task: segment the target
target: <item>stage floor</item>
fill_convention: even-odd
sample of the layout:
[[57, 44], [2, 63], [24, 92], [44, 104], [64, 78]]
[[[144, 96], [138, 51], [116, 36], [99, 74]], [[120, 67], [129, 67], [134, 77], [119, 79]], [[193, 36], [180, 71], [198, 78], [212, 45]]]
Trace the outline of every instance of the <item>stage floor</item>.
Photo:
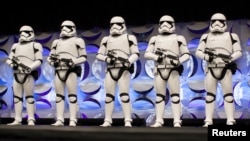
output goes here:
[[[169, 119], [166, 119], [166, 125], [160, 128], [152, 128], [144, 125], [143, 119], [138, 119], [133, 122], [133, 127], [123, 127], [123, 119], [114, 119], [114, 123], [112, 127], [103, 128], [99, 126], [103, 121], [103, 119], [82, 119], [78, 121], [78, 126], [74, 127], [69, 127], [67, 123], [69, 122], [67, 118], [65, 122], [65, 126], [57, 127], [49, 125], [54, 122], [54, 119], [38, 119], [36, 126], [27, 126], [24, 120], [23, 125], [19, 126], [8, 126], [5, 124], [14, 120], [12, 119], [1, 119], [0, 132], [0, 141], [81, 141], [144, 141], [203, 141], [207, 141], [208, 128], [202, 127], [203, 120], [183, 120], [183, 124], [181, 128], [174, 128], [170, 123]], [[238, 120], [237, 123], [240, 124], [245, 124], [249, 125], [249, 120]], [[215, 120], [213, 124], [224, 124], [226, 120]]]
[[199, 127], [184, 127], [180, 128], [166, 127], [159, 128], [141, 127], [132, 127], [132, 128], [120, 126], [110, 127], [106, 128], [97, 126], [82, 126], [72, 127], [66, 126], [60, 127], [56, 127], [48, 125], [37, 125], [32, 127], [26, 125], [18, 126], [14, 126], [0, 125], [0, 140], [7, 141], [185, 141], [189, 140], [196, 141], [207, 141], [207, 128]]

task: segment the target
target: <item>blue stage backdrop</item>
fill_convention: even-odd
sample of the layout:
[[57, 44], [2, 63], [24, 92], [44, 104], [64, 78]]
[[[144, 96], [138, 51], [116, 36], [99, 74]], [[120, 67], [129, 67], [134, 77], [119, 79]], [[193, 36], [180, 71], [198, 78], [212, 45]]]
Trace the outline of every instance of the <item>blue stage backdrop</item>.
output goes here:
[[[100, 42], [103, 36], [108, 35], [109, 30], [97, 27], [89, 31], [77, 30], [78, 36], [85, 40], [88, 57], [87, 62], [82, 65], [82, 75], [79, 79], [78, 88], [78, 103], [79, 105], [78, 118], [104, 118], [104, 106], [105, 92], [104, 87], [105, 67], [105, 63], [96, 60], [96, 53], [98, 50]], [[184, 35], [187, 41], [189, 49], [192, 55], [190, 60], [184, 64], [184, 72], [180, 79], [181, 93], [182, 113], [182, 118], [204, 118], [205, 96], [206, 92], [204, 88], [204, 69], [205, 63], [194, 55], [196, 49], [201, 35], [209, 30], [209, 21], [199, 22], [176, 23], [176, 33]], [[128, 32], [133, 34], [137, 37], [140, 54], [140, 58], [135, 64], [135, 71], [131, 77], [130, 93], [133, 111], [133, 118], [145, 118], [148, 125], [154, 121], [155, 115], [154, 103], [155, 95], [152, 70], [154, 62], [145, 60], [144, 55], [150, 37], [158, 33], [158, 25], [152, 24], [138, 27], [128, 26]], [[237, 72], [233, 77], [233, 86], [236, 112], [235, 117], [237, 119], [249, 118], [250, 101], [249, 72], [250, 56], [249, 52], [250, 38], [250, 21], [244, 19], [238, 20], [228, 21], [228, 31], [236, 33], [239, 35], [243, 51], [243, 57], [237, 61], [238, 68]], [[46, 59], [50, 51], [50, 47], [53, 40], [58, 38], [59, 33], [36, 33], [36, 40], [43, 45], [44, 53], [44, 62], [39, 71], [39, 78], [36, 82], [36, 85], [34, 93], [36, 101], [36, 118], [55, 118], [55, 94], [53, 81], [54, 77], [54, 70], [49, 65]], [[11, 35], [4, 37], [0, 37], [0, 117], [14, 117], [12, 82], [13, 81], [12, 70], [6, 65], [5, 61], [9, 53], [12, 44], [17, 41], [19, 35]], [[225, 118], [223, 102], [221, 90], [221, 86], [218, 84], [216, 106], [214, 118]], [[113, 118], [123, 118], [119, 97], [116, 97], [115, 108]], [[168, 96], [166, 102], [165, 118], [172, 118], [171, 105]], [[69, 117], [68, 112], [68, 103], [66, 106], [65, 118]], [[25, 110], [25, 105], [23, 105], [24, 110], [23, 117], [27, 117]], [[169, 95], [167, 86], [165, 92]]]

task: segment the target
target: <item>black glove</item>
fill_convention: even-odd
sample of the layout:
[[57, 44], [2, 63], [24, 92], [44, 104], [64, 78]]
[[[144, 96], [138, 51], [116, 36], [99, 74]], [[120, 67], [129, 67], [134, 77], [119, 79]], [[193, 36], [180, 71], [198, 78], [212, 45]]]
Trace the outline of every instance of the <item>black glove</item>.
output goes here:
[[52, 66], [57, 67], [59, 66], [59, 62], [57, 61], [53, 61], [51, 62]]
[[14, 63], [11, 64], [11, 65], [13, 69], [14, 70], [18, 70], [18, 65]]
[[24, 71], [26, 74], [30, 74], [32, 70], [31, 69], [30, 67], [26, 67], [28, 68], [24, 69]]
[[[206, 61], [211, 62], [213, 61], [213, 56], [207, 54], [208, 57], [208, 60], [206, 59], [206, 57], [204, 57], [204, 58]], [[206, 55], [205, 56], [206, 56]]]
[[73, 68], [74, 66], [74, 62], [71, 60], [66, 63], [66, 64], [69, 68]]
[[232, 62], [226, 65], [226, 67], [230, 69], [233, 75], [234, 74], [235, 74], [237, 70], [237, 64], [234, 62]]
[[178, 60], [176, 61], [175, 61], [171, 59], [170, 62], [173, 66], [179, 66], [179, 64], [180, 64]]
[[163, 57], [162, 56], [158, 56], [157, 61], [158, 63], [162, 63], [163, 61]]
[[127, 60], [123, 63], [124, 67], [129, 68], [131, 66], [131, 62], [130, 64], [129, 60]]
[[213, 57], [209, 55], [209, 59], [208, 62], [212, 62], [213, 61]]
[[113, 57], [108, 57], [105, 59], [105, 63], [106, 62], [111, 65], [113, 65], [115, 63], [116, 59]]

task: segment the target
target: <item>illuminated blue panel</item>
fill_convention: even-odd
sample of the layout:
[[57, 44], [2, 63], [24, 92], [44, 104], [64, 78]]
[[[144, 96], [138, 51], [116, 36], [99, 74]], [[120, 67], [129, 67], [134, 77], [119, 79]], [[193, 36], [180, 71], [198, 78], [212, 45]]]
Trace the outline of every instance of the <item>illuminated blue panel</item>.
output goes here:
[[8, 56], [8, 54], [5, 50], [1, 49], [0, 50], [0, 58], [7, 58]]
[[138, 47], [139, 51], [145, 51], [147, 49], [148, 45], [148, 43], [146, 42], [138, 42]]
[[99, 48], [97, 45], [92, 44], [88, 44], [87, 46], [86, 44], [86, 50], [87, 54], [97, 53]]
[[188, 47], [189, 49], [193, 48], [197, 48], [198, 45], [200, 40], [200, 37], [196, 37], [198, 38], [195, 38], [188, 42]]

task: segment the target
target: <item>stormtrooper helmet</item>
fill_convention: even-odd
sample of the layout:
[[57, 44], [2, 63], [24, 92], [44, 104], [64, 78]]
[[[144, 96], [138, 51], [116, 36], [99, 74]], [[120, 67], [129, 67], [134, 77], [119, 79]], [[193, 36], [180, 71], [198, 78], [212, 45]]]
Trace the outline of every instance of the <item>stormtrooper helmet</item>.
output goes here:
[[71, 37], [76, 36], [76, 27], [74, 23], [74, 22], [67, 20], [63, 22], [62, 22], [61, 26], [61, 30], [60, 37]]
[[36, 40], [35, 39], [34, 31], [32, 27], [27, 25], [25, 25], [21, 27], [19, 31], [20, 36], [19, 37], [19, 42], [23, 43], [21, 42], [28, 42]]
[[170, 34], [175, 32], [175, 22], [173, 18], [174, 17], [172, 17], [168, 15], [165, 15], [161, 17], [159, 22], [159, 26], [158, 30], [160, 34], [164, 34], [165, 33]]
[[118, 16], [116, 16], [112, 18], [110, 22], [110, 33], [112, 36], [119, 35], [126, 33], [126, 30], [125, 21], [122, 17]]
[[212, 15], [210, 22], [210, 31], [213, 32], [225, 32], [227, 28], [226, 18], [223, 14], [219, 13], [214, 13], [216, 14]]

